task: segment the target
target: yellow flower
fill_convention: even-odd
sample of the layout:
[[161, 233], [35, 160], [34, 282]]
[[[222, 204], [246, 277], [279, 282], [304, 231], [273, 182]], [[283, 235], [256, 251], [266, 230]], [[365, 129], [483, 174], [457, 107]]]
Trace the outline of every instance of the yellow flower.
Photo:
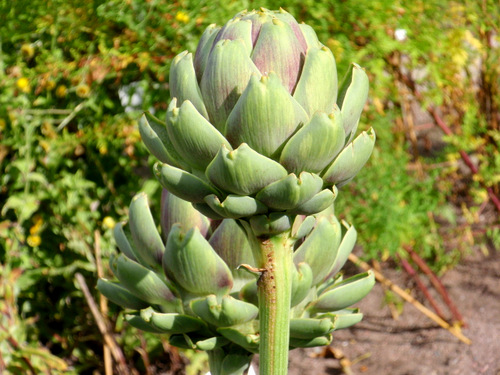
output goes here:
[[108, 149], [106, 145], [100, 145], [98, 149], [100, 154], [102, 155], [106, 155], [108, 153]]
[[29, 44], [26, 43], [21, 46], [21, 52], [26, 58], [31, 59], [34, 55], [35, 51], [33, 46], [30, 44]]
[[86, 84], [81, 84], [77, 86], [76, 91], [77, 96], [84, 98], [84, 97], [88, 97], [90, 93], [90, 87]]
[[24, 77], [22, 77], [18, 79], [16, 84], [17, 84], [18, 89], [25, 93], [29, 93], [31, 90], [30, 84], [28, 79]]
[[41, 140], [39, 143], [42, 148], [43, 148], [46, 153], [50, 151], [50, 143], [44, 140]]
[[107, 229], [113, 229], [116, 224], [115, 220], [111, 217], [110, 216], [106, 216], [103, 220], [102, 225]]
[[5, 130], [6, 126], [6, 122], [5, 119], [0, 119], [0, 131], [1, 131]]
[[56, 82], [53, 80], [48, 80], [46, 83], [46, 89], [50, 91], [54, 89], [56, 85]]
[[56, 92], [56, 96], [57, 96], [61, 98], [66, 96], [67, 94], [67, 87], [65, 85], [61, 85], [57, 87]]
[[175, 19], [179, 22], [185, 23], [189, 22], [190, 18], [188, 14], [182, 11], [178, 11], [175, 17]]
[[27, 242], [30, 247], [38, 247], [41, 243], [41, 237], [38, 235], [31, 235], [27, 237]]
[[39, 215], [37, 215], [33, 217], [33, 221], [34, 225], [30, 228], [30, 233], [31, 235], [35, 235], [39, 233], [43, 224], [43, 218]]

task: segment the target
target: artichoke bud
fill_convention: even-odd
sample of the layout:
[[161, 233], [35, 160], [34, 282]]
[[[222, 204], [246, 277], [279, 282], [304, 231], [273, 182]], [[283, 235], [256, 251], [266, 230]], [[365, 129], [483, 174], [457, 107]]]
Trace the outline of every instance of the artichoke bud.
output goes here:
[[162, 257], [164, 249], [164, 245], [153, 218], [148, 203], [148, 199], [145, 193], [140, 193], [133, 198], [129, 209], [130, 228], [136, 251], [135, 254], [142, 265], [156, 269], [161, 268]]
[[222, 259], [213, 249], [209, 243], [201, 234], [198, 228], [192, 228], [185, 234], [177, 223], [174, 225], [169, 234], [163, 258], [163, 267], [166, 275], [179, 286], [189, 293], [195, 295], [202, 295], [215, 294], [219, 296], [229, 293], [233, 285], [233, 281], [231, 272], [228, 267]]
[[220, 301], [215, 295], [209, 295], [209, 296], [191, 301], [191, 308], [193, 312], [205, 321], [217, 327], [227, 327], [245, 323], [255, 318], [258, 314], [258, 308], [254, 305], [234, 298], [228, 295], [223, 297]]
[[368, 272], [356, 275], [347, 279], [334, 284], [333, 286], [325, 290], [318, 298], [310, 308], [311, 311], [320, 312], [328, 312], [345, 309], [364, 298], [373, 287], [375, 283], [374, 275], [372, 271], [368, 271]]
[[202, 235], [206, 237], [209, 231], [211, 222], [210, 219], [203, 215], [193, 207], [191, 203], [176, 196], [170, 193], [165, 189], [163, 189], [161, 199], [161, 224], [162, 232], [166, 238], [173, 225], [177, 223], [181, 225], [181, 227], [186, 228], [197, 227]]
[[346, 135], [350, 136], [355, 134], [359, 121], [362, 112], [368, 96], [369, 86], [369, 80], [363, 68], [356, 64], [352, 63], [339, 89], [337, 103], [342, 112], [344, 120], [344, 127]]
[[[345, 143], [353, 138], [368, 92], [368, 78], [363, 69], [353, 63], [339, 89], [334, 56], [330, 50], [320, 43], [314, 31], [308, 25], [299, 25], [293, 17], [283, 10], [272, 11], [262, 8], [257, 11], [242, 11], [221, 28], [210, 25], [201, 38], [194, 59], [188, 52], [182, 52], [173, 60], [170, 77], [171, 102], [168, 108], [166, 126], [149, 115], [141, 123], [141, 133], [148, 148], [164, 164], [154, 169], [162, 185], [174, 194], [189, 201], [209, 218], [248, 218], [270, 212], [285, 212], [292, 215], [313, 215], [330, 206], [336, 197], [336, 191], [331, 191], [333, 185], [341, 186], [351, 180], [367, 160], [373, 148], [374, 134], [364, 133], [346, 148]], [[301, 172], [316, 174], [304, 177], [308, 182], [302, 181]], [[323, 181], [318, 191], [318, 175]], [[249, 197], [235, 199], [232, 195]]]
[[367, 132], [363, 132], [351, 143], [343, 150], [328, 168], [327, 168], [322, 177], [325, 182], [339, 186], [345, 183], [354, 177], [362, 168], [369, 158], [373, 150], [375, 141], [375, 134], [372, 128]]
[[[337, 273], [347, 260], [356, 240], [356, 229], [346, 224], [343, 239], [341, 225], [334, 215], [333, 205], [340, 187], [354, 178], [372, 153], [376, 136], [373, 131], [363, 132], [352, 141], [368, 94], [368, 77], [362, 68], [353, 63], [339, 89], [335, 60], [331, 51], [320, 43], [314, 31], [308, 25], [299, 25], [291, 15], [282, 10], [272, 12], [262, 8], [257, 11], [241, 12], [221, 28], [211, 24], [204, 33], [194, 56], [186, 51], [173, 58], [169, 85], [172, 97], [164, 123], [150, 114], [144, 114], [139, 126], [142, 138], [150, 152], [161, 161], [154, 166], [155, 175], [162, 185], [161, 226], [165, 239], [158, 232], [145, 195], [136, 195], [130, 206], [129, 235], [123, 223], [115, 227], [114, 234], [122, 255], [112, 258], [110, 265], [119, 282], [99, 281], [98, 289], [112, 301], [127, 308], [141, 310], [141, 314], [126, 315], [130, 324], [147, 331], [170, 334], [170, 344], [191, 349], [229, 351], [239, 345], [238, 353], [229, 355], [219, 363], [219, 373], [244, 373], [249, 358], [240, 352], [257, 353], [259, 349], [257, 279], [262, 270], [255, 267], [254, 253], [259, 250], [258, 241], [285, 232], [290, 246], [294, 246], [292, 273], [290, 348], [330, 344], [332, 330], [354, 325], [363, 315], [356, 309], [346, 309], [366, 295], [375, 282], [371, 271], [344, 280]], [[211, 220], [224, 219], [211, 235]]]
[[300, 247], [295, 251], [293, 259], [296, 266], [302, 262], [307, 263], [311, 268], [313, 272], [313, 277], [312, 284], [316, 285], [321, 282], [330, 271], [334, 264], [337, 254], [341, 238], [341, 230], [340, 223], [334, 216], [331, 217], [321, 217], [317, 219], [316, 227], [312, 231], [306, 238]]

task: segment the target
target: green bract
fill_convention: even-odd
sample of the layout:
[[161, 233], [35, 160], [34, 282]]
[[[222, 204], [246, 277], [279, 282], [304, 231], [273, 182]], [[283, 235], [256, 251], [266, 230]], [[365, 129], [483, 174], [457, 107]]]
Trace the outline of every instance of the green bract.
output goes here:
[[[242, 11], [222, 27], [210, 26], [203, 35], [194, 56], [185, 51], [174, 58], [170, 73], [171, 102], [168, 107], [165, 123], [148, 114], [144, 115], [140, 127], [144, 143], [160, 161], [155, 170], [160, 182], [172, 193], [195, 204], [200, 211], [212, 218], [249, 218], [255, 215], [269, 215], [274, 212], [309, 215], [320, 212], [333, 202], [336, 192], [333, 188], [349, 182], [366, 162], [372, 151], [375, 139], [373, 130], [363, 133], [353, 140], [368, 93], [368, 78], [363, 69], [353, 63], [339, 88], [334, 56], [330, 50], [320, 43], [314, 31], [308, 26], [298, 24], [292, 16], [283, 10], [275, 11], [262, 9], [258, 11]], [[237, 200], [238, 196], [245, 196], [246, 200]]]

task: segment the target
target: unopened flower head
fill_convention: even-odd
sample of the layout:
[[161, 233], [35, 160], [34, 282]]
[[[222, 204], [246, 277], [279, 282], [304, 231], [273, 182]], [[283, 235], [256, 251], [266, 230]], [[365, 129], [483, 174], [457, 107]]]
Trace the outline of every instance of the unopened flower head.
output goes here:
[[[298, 22], [285, 10], [273, 11], [261, 9], [257, 11], [242, 11], [222, 27], [209, 26], [201, 38], [194, 56], [186, 51], [175, 57], [171, 66], [169, 86], [172, 98], [167, 110], [166, 131], [155, 132], [161, 126], [153, 116], [146, 115], [141, 124], [143, 139], [149, 149], [163, 163], [156, 166], [156, 174], [165, 188], [196, 205], [203, 213], [215, 218], [227, 217], [238, 218], [272, 214], [314, 214], [333, 204], [338, 187], [350, 181], [366, 162], [372, 151], [375, 139], [374, 131], [364, 132], [354, 139], [360, 116], [368, 96], [368, 77], [361, 67], [352, 63], [342, 84], [338, 85], [336, 65], [332, 52], [320, 42], [312, 28]], [[246, 205], [234, 204], [242, 196], [246, 197]]]

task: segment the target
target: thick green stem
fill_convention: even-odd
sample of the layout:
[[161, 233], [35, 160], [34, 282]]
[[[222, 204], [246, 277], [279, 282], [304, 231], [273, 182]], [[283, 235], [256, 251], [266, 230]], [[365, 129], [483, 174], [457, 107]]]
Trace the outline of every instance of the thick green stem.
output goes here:
[[259, 366], [261, 375], [286, 375], [288, 366], [289, 336], [290, 302], [291, 298], [293, 242], [289, 238], [289, 233], [285, 233], [266, 239], [261, 239], [260, 246], [260, 267], [262, 272], [258, 282], [260, 337], [260, 346], [259, 350], [260, 356]]

